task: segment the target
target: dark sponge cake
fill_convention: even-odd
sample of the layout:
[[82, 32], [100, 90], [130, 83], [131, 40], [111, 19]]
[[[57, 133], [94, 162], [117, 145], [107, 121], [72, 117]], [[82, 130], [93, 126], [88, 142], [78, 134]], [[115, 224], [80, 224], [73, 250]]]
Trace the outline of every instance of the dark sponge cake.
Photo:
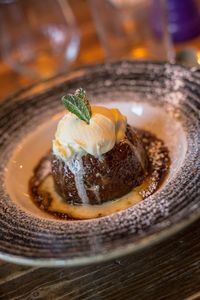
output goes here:
[[[83, 155], [75, 154], [69, 161], [65, 161], [55, 155], [52, 155], [52, 173], [56, 190], [68, 204], [91, 204], [100, 204], [120, 197], [128, 193], [135, 187], [141, 184], [147, 173], [148, 162], [146, 154], [142, 144], [135, 130], [128, 125], [127, 125], [125, 137], [122, 141], [115, 145], [111, 150], [97, 158], [90, 154]], [[81, 188], [84, 188], [84, 197], [81, 197], [80, 186], [77, 189], [77, 182], [76, 177], [81, 184]]]

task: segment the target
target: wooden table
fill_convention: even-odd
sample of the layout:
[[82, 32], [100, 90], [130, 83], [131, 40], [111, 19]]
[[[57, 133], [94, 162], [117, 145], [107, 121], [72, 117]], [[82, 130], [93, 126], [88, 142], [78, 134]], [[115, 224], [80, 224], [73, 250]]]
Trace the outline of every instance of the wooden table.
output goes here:
[[[125, 299], [148, 300], [165, 300], [200, 299], [200, 236], [199, 232], [200, 224], [200, 219], [181, 232], [170, 238], [152, 247], [118, 260], [101, 264], [67, 269], [63, 268], [50, 269], [25, 267], [3, 262], [0, 263], [0, 299], [4, 300], [9, 299], [61, 299], [80, 300], [84, 299], [97, 300], [106, 299], [121, 300]], [[80, 53], [76, 63], [77, 66], [98, 61], [103, 61], [104, 57], [103, 52], [98, 41], [93, 23], [85, 0], [70, 1], [75, 12], [81, 29], [82, 37], [82, 41]], [[28, 78], [22, 77], [0, 61], [0, 80], [1, 84], [0, 95], [1, 99], [6, 96], [31, 82]]]

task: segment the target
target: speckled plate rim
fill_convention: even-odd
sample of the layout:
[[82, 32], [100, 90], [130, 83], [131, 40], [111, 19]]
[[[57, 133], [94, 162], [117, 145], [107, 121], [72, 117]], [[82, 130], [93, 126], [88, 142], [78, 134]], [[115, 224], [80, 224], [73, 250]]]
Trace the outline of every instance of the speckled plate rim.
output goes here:
[[9, 255], [0, 252], [0, 259], [1, 259], [10, 263], [14, 263], [27, 266], [44, 267], [72, 267], [81, 266], [114, 260], [126, 255], [133, 254], [141, 250], [143, 250], [156, 244], [162, 241], [184, 229], [194, 222], [200, 218], [200, 209], [195, 213], [194, 213], [187, 219], [180, 222], [179, 223], [161, 231], [162, 232], [152, 234], [148, 237], [144, 237], [140, 240], [134, 243], [129, 244], [123, 247], [116, 250], [112, 250], [106, 254], [101, 255], [97, 254], [90, 256], [84, 256], [79, 258], [59, 259], [47, 259], [41, 258], [43, 259], [35, 258], [36, 259], [29, 258], [25, 258], [21, 256], [13, 255]]
[[[2, 259], [9, 262], [13, 262], [19, 264], [35, 266], [44, 266], [48, 267], [57, 266], [72, 266], [83, 265], [91, 263], [96, 263], [102, 261], [113, 259], [132, 253], [145, 248], [159, 242], [183, 229], [195, 221], [200, 218], [200, 208], [197, 211], [190, 213], [190, 216], [167, 228], [163, 229], [159, 232], [154, 233], [146, 237], [142, 237], [142, 239], [138, 241], [130, 243], [123, 247], [116, 250], [112, 250], [104, 255], [95, 254], [89, 257], [85, 256], [76, 258], [58, 259], [52, 258], [54, 259], [25, 258], [21, 256], [2, 253], [0, 253], [0, 259]], [[20, 99], [21, 94], [22, 94], [30, 89], [35, 88], [42, 83], [37, 83], [21, 90], [9, 97], [3, 101], [8, 101], [10, 97], [15, 97]], [[83, 70], [79, 70], [71, 73], [66, 79], [70, 79], [75, 77], [80, 74], [81, 75], [83, 74]], [[41, 82], [47, 85], [52, 80], [56, 80], [56, 78]], [[189, 70], [183, 67], [182, 68], [187, 71]], [[192, 72], [197, 70], [193, 69]], [[63, 81], [62, 77], [60, 81]], [[156, 63], [154, 62], [148, 62], [151, 63]], [[93, 66], [96, 67], [97, 65]], [[98, 65], [101, 66], [101, 64]]]

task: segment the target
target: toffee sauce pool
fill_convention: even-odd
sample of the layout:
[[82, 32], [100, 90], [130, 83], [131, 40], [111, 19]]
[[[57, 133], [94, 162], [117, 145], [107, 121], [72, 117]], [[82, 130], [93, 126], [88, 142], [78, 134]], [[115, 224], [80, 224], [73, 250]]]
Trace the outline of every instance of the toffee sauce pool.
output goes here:
[[122, 197], [99, 205], [71, 205], [66, 203], [56, 191], [54, 188], [53, 178], [51, 174], [51, 154], [49, 154], [40, 160], [34, 171], [34, 176], [30, 179], [29, 188], [32, 200], [38, 207], [52, 215], [57, 219], [73, 220], [82, 219], [89, 219], [106, 216], [118, 211], [125, 209], [145, 199], [151, 195], [160, 187], [168, 172], [170, 164], [169, 152], [163, 141], [159, 139], [154, 135], [146, 131], [137, 129], [137, 130], [147, 154], [149, 162], [148, 174], [142, 184], [134, 189], [130, 192]]

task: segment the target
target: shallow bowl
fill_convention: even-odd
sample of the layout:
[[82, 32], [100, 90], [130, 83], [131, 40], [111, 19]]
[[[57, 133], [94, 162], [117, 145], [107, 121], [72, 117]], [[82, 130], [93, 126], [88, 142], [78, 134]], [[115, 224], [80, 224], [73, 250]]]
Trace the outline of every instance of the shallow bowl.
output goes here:
[[[63, 74], [51, 80], [27, 88], [2, 102], [0, 108], [0, 258], [12, 262], [30, 265], [51, 266], [71, 266], [91, 263], [118, 257], [135, 251], [169, 236], [196, 220], [200, 215], [200, 161], [199, 157], [200, 135], [200, 72], [186, 69], [180, 66], [161, 63], [125, 61], [119, 61], [113, 63], [94, 66], [67, 75]], [[31, 200], [28, 189], [28, 182], [39, 159], [43, 157], [50, 148], [57, 122], [64, 112], [60, 99], [63, 94], [72, 92], [79, 87], [86, 88], [89, 100], [94, 103], [101, 103], [106, 106], [119, 108], [127, 117], [130, 124], [150, 131], [155, 134], [164, 141], [170, 152], [171, 164], [169, 174], [158, 191], [151, 196], [129, 208], [102, 218], [79, 221], [71, 221], [57, 220], [37, 208]]]

